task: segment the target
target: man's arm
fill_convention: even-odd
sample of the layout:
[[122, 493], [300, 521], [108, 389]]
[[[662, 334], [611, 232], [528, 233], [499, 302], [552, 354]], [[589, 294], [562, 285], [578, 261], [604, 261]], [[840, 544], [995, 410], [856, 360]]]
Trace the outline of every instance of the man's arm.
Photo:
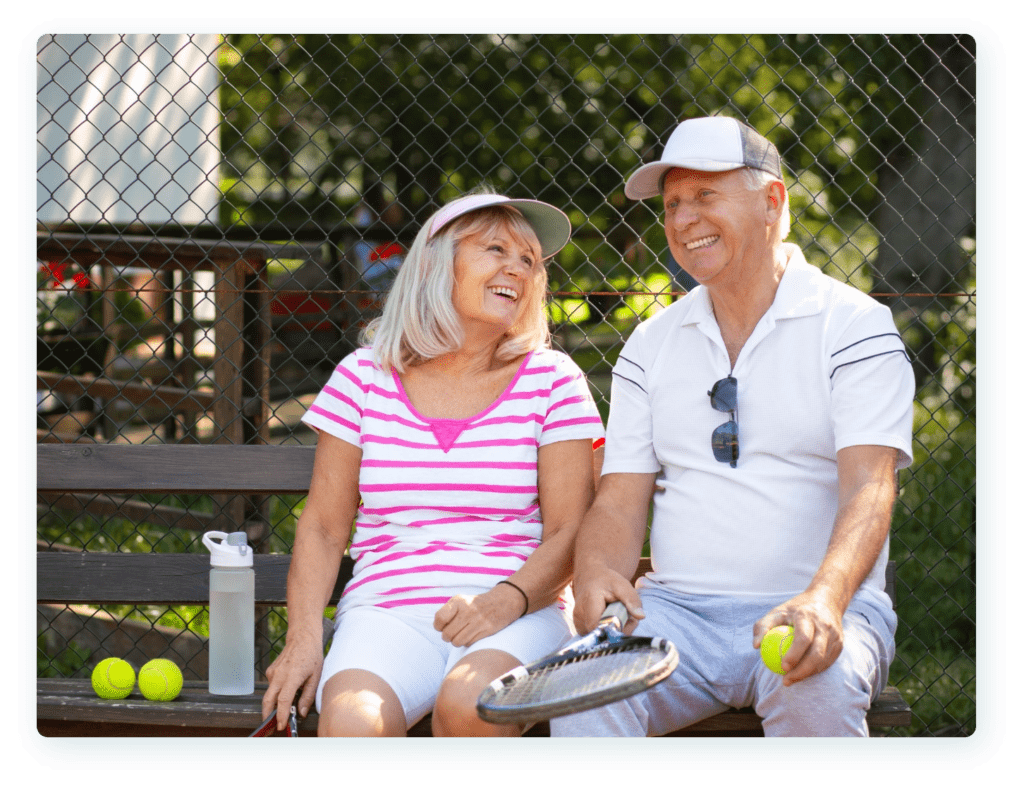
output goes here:
[[758, 648], [765, 633], [776, 625], [789, 624], [795, 628], [793, 643], [781, 662], [786, 674], [782, 682], [787, 686], [825, 670], [838, 658], [843, 646], [842, 618], [853, 596], [877, 561], [888, 535], [896, 492], [896, 474], [897, 449], [880, 446], [852, 446], [838, 451], [839, 505], [829, 545], [821, 565], [805, 591], [767, 614], [754, 625], [754, 648]]
[[630, 633], [643, 615], [639, 597], [631, 582], [640, 558], [647, 525], [647, 516], [657, 474], [613, 473], [602, 477], [596, 499], [584, 518], [576, 538], [573, 589], [575, 600], [574, 620], [580, 633], [588, 632], [595, 626], [608, 603], [617, 600], [624, 602], [631, 618], [623, 630]]

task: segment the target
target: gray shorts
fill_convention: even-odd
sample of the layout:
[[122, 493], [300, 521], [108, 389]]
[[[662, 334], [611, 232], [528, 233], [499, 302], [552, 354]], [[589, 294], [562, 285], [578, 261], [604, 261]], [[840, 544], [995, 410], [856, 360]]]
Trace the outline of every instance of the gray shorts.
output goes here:
[[433, 628], [434, 610], [427, 614], [372, 607], [357, 607], [344, 612], [337, 623], [333, 640], [325, 661], [316, 696], [316, 707], [320, 710], [324, 685], [332, 676], [345, 669], [360, 669], [373, 673], [387, 682], [402, 703], [408, 727], [412, 726], [432, 709], [442, 681], [458, 661], [470, 653], [485, 649], [495, 649], [508, 653], [524, 664], [538, 659], [562, 646], [572, 635], [570, 614], [552, 605], [519, 619], [500, 631], [469, 646], [456, 647], [442, 640], [440, 633]]
[[844, 649], [835, 663], [823, 672], [788, 687], [761, 663], [759, 652], [753, 649], [753, 625], [759, 618], [790, 597], [731, 598], [681, 594], [656, 586], [639, 589], [645, 615], [634, 634], [665, 637], [677, 645], [681, 664], [668, 679], [637, 696], [587, 712], [551, 720], [552, 736], [641, 736], [665, 734], [734, 707], [753, 706], [762, 719], [766, 736], [867, 736], [866, 711], [887, 683], [889, 666], [894, 655], [895, 616], [886, 596], [867, 591], [857, 592], [843, 619]]

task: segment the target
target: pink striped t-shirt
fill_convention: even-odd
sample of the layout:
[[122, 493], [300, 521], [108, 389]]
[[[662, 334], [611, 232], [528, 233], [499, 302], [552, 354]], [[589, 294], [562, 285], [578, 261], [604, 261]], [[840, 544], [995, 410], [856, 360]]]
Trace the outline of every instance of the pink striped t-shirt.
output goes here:
[[538, 499], [537, 461], [539, 447], [553, 442], [603, 437], [603, 425], [582, 371], [566, 354], [545, 348], [528, 354], [505, 391], [491, 406], [467, 420], [433, 419], [420, 415], [411, 404], [396, 373], [385, 374], [373, 361], [371, 348], [360, 348], [344, 358], [302, 419], [307, 424], [362, 448], [359, 482], [360, 500], [350, 554], [355, 562], [354, 573], [342, 596], [341, 610], [367, 605], [432, 612], [455, 594], [480, 594], [519, 569], [541, 540], [542, 522]]

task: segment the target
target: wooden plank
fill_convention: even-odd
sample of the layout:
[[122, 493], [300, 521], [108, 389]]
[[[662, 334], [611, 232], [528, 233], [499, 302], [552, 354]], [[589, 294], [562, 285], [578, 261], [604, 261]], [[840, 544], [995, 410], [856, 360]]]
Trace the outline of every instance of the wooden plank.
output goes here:
[[115, 381], [108, 378], [89, 375], [71, 375], [37, 371], [37, 390], [54, 390], [74, 396], [86, 395], [106, 399], [121, 397], [136, 405], [162, 406], [174, 411], [204, 412], [212, 408], [214, 396], [210, 391], [188, 390], [171, 386]]
[[[190, 735], [189, 728], [200, 726], [250, 732], [262, 722], [260, 705], [267, 683], [258, 683], [254, 694], [245, 696], [221, 696], [209, 694], [206, 681], [186, 681], [178, 698], [169, 702], [156, 702], [145, 700], [137, 689], [127, 698], [120, 700], [99, 699], [93, 691], [89, 679], [37, 679], [37, 718], [41, 720], [80, 721], [148, 727], [169, 727], [182, 729], [175, 735]], [[318, 719], [314, 708], [308, 717], [300, 722], [300, 731], [315, 733]]]
[[[71, 553], [59, 552], [37, 552], [37, 602], [49, 604], [207, 604], [209, 596], [209, 556], [204, 554]], [[286, 604], [286, 582], [291, 555], [254, 555], [257, 604], [282, 606]], [[352, 573], [353, 563], [347, 556], [343, 561], [331, 598], [336, 601]]]
[[163, 504], [153, 504], [134, 500], [123, 497], [99, 494], [80, 497], [72, 494], [48, 493], [39, 492], [37, 496], [37, 503], [49, 509], [60, 509], [77, 513], [84, 512], [102, 517], [123, 517], [134, 522], [147, 522], [169, 528], [178, 528], [201, 532], [215, 530], [212, 526], [214, 516], [209, 513], [191, 511]]
[[[181, 694], [174, 701], [161, 703], [143, 700], [137, 691], [124, 700], [106, 700], [95, 697], [88, 679], [37, 679], [37, 716], [43, 733], [43, 723], [51, 723], [51, 735], [98, 735], [86, 732], [94, 725], [125, 726], [124, 733], [132, 736], [157, 735], [153, 730], [160, 729], [167, 735], [207, 735], [198, 731], [207, 728], [232, 730], [243, 736], [261, 722], [260, 704], [267, 683], [257, 683], [255, 693], [247, 696], [218, 696], [209, 694], [204, 681], [186, 681]], [[667, 736], [674, 737], [698, 735], [763, 734], [760, 720], [752, 709], [726, 711]], [[910, 724], [910, 711], [895, 688], [889, 686], [868, 713], [868, 725], [873, 728]], [[299, 724], [300, 734], [315, 735], [319, 717], [314, 708]], [[410, 737], [430, 736], [429, 714], [409, 731]], [[540, 723], [526, 733], [530, 736], [549, 736], [549, 723]], [[60, 727], [52, 724], [61, 721], [78, 725]], [[89, 723], [85, 729], [75, 730], [84, 723]]]
[[184, 444], [96, 444], [85, 446], [62, 444], [39, 444], [37, 448], [37, 490], [49, 492], [106, 492], [128, 494], [149, 492], [210, 494], [217, 493], [306, 494], [311, 480], [315, 447], [284, 445], [241, 446], [226, 444], [206, 445]]
[[71, 258], [85, 265], [103, 262], [115, 265], [154, 268], [179, 268], [187, 271], [210, 268], [215, 265], [243, 260], [258, 262], [274, 258], [309, 258], [316, 253], [320, 245], [291, 242], [283, 244], [272, 244], [256, 241], [229, 242], [190, 238], [175, 238], [146, 235], [88, 234], [64, 232], [37, 232], [37, 252], [41, 259], [57, 260]]

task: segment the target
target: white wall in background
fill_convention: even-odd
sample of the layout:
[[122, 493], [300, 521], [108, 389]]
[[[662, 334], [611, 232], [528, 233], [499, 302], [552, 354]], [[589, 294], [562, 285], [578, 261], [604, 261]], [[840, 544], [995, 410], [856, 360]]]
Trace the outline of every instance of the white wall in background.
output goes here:
[[216, 90], [221, 78], [216, 59], [218, 35], [96, 35], [62, 34], [39, 38], [37, 62], [37, 219], [41, 222], [177, 223], [192, 224], [216, 223], [216, 207], [221, 197], [218, 187], [220, 110]]

